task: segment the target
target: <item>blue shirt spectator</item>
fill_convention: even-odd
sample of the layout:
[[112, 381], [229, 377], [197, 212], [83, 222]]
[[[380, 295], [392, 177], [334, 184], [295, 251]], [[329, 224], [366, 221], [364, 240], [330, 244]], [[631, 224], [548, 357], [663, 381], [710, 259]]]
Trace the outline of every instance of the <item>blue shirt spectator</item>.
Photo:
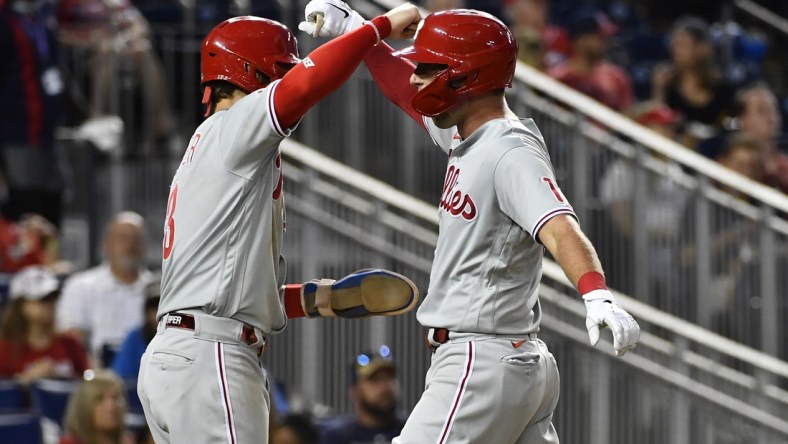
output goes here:
[[347, 416], [328, 420], [322, 426], [320, 441], [321, 444], [369, 444], [390, 443], [394, 437], [399, 435], [404, 425], [404, 421], [397, 418], [392, 423], [372, 428], [362, 425], [355, 416]]
[[340, 417], [328, 420], [321, 425], [320, 444], [375, 444], [390, 443], [393, 438], [399, 435], [404, 425], [404, 421], [396, 415], [398, 401], [396, 375], [397, 369], [392, 359], [390, 348], [384, 345], [376, 353], [368, 352], [358, 355], [351, 367], [351, 385], [350, 393], [354, 403], [355, 412], [353, 416]]
[[156, 317], [160, 296], [160, 279], [155, 279], [145, 287], [145, 293], [146, 298], [144, 306], [144, 324], [130, 332], [113, 358], [111, 366], [112, 370], [125, 380], [136, 379], [138, 376], [140, 368], [140, 360], [146, 349], [148, 344], [156, 334], [157, 330], [157, 322]]
[[123, 379], [136, 379], [138, 375], [140, 367], [140, 360], [147, 347], [148, 341], [146, 337], [144, 326], [134, 330], [127, 336], [118, 352], [116, 354], [112, 363], [112, 370], [116, 373]]

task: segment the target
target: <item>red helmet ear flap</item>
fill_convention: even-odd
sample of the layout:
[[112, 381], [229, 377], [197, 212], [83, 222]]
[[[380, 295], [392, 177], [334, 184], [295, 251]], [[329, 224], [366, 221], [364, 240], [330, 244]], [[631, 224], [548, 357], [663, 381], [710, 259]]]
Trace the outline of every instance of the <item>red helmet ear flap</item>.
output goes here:
[[449, 69], [441, 74], [430, 84], [414, 95], [412, 105], [414, 109], [426, 116], [433, 117], [446, 111], [470, 98], [511, 86], [515, 68], [518, 47], [514, 37], [507, 27], [495, 17], [483, 12], [472, 10], [459, 9], [439, 12], [427, 16], [419, 27], [413, 46], [395, 54], [416, 63], [448, 63]]
[[434, 117], [456, 106], [456, 99], [449, 84], [449, 68], [438, 74], [436, 78], [413, 96], [411, 104], [414, 110], [423, 115], [429, 117]]

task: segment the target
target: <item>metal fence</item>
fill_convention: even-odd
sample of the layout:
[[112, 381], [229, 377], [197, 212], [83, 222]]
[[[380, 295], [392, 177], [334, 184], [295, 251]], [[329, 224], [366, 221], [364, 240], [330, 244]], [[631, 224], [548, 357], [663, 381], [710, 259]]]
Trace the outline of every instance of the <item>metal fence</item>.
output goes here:
[[[618, 296], [643, 326], [642, 342], [633, 354], [621, 359], [613, 358], [609, 341], [597, 349], [590, 348], [584, 325], [585, 309], [557, 264], [547, 261], [541, 294], [545, 319], [540, 334], [557, 358], [562, 377], [562, 397], [554, 422], [564, 442], [605, 443], [737, 443], [742, 442], [775, 443], [788, 441], [788, 424], [783, 413], [788, 407], [788, 363], [724, 338], [623, 295]], [[437, 211], [430, 206], [291, 141], [284, 144], [288, 220], [284, 251], [291, 260], [288, 269], [291, 280], [339, 276], [364, 266], [385, 266], [413, 277], [420, 289], [426, 288], [432, 252], [436, 241]], [[423, 332], [412, 315], [364, 320], [294, 320], [283, 333], [274, 337], [266, 361], [271, 374], [312, 404], [326, 404], [343, 413], [351, 409], [347, 392], [350, 366], [356, 353], [385, 343], [391, 347], [400, 366], [404, 410], [413, 407], [422, 390], [429, 357], [422, 338]]]

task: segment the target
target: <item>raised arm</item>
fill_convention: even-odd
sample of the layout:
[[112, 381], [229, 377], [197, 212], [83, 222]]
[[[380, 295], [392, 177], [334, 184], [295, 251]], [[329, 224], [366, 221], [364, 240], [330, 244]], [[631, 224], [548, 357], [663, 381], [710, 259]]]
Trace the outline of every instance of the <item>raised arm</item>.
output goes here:
[[394, 49], [385, 42], [369, 50], [364, 58], [364, 62], [376, 83], [384, 95], [393, 103], [400, 108], [424, 128], [425, 126], [422, 115], [413, 109], [411, 103], [417, 89], [411, 85], [409, 79], [415, 68], [409, 61], [393, 55]]
[[369, 49], [380, 43], [382, 39], [390, 36], [401, 37], [410, 34], [421, 18], [417, 8], [409, 4], [404, 4], [346, 34], [319, 47], [283, 77], [277, 87], [273, 99], [274, 109], [279, 121], [284, 128], [289, 128], [301, 119], [308, 109], [324, 97], [338, 88], [347, 80], [361, 62]]
[[[422, 116], [411, 107], [411, 100], [417, 91], [409, 82], [410, 77], [414, 70], [414, 66], [408, 61], [393, 55], [394, 49], [385, 43], [381, 43], [366, 52], [363, 60], [379, 88], [388, 99], [404, 111], [420, 125], [425, 127]], [[334, 37], [347, 35], [365, 24], [364, 18], [343, 1], [339, 0], [311, 0], [305, 8], [305, 21], [299, 25], [299, 29], [314, 36]], [[415, 33], [415, 23], [412, 29]]]

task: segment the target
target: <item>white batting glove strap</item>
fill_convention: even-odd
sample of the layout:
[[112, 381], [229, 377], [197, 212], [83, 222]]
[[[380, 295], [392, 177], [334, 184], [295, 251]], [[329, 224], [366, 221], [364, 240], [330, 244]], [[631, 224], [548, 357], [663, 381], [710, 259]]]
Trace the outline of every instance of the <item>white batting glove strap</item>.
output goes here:
[[[337, 37], [353, 30], [363, 25], [365, 20], [362, 16], [355, 11], [344, 2], [339, 0], [312, 0], [305, 6], [305, 21], [301, 22], [298, 27], [301, 31], [308, 33], [314, 37]], [[315, 31], [317, 30], [316, 16], [319, 14], [323, 16], [323, 22], [316, 35]]]
[[609, 327], [612, 331], [616, 356], [621, 356], [636, 346], [639, 339], [640, 327], [631, 315], [619, 305], [609, 290], [595, 290], [583, 295], [587, 312], [586, 323], [590, 342], [592, 346], [596, 345], [600, 338], [600, 328]]

